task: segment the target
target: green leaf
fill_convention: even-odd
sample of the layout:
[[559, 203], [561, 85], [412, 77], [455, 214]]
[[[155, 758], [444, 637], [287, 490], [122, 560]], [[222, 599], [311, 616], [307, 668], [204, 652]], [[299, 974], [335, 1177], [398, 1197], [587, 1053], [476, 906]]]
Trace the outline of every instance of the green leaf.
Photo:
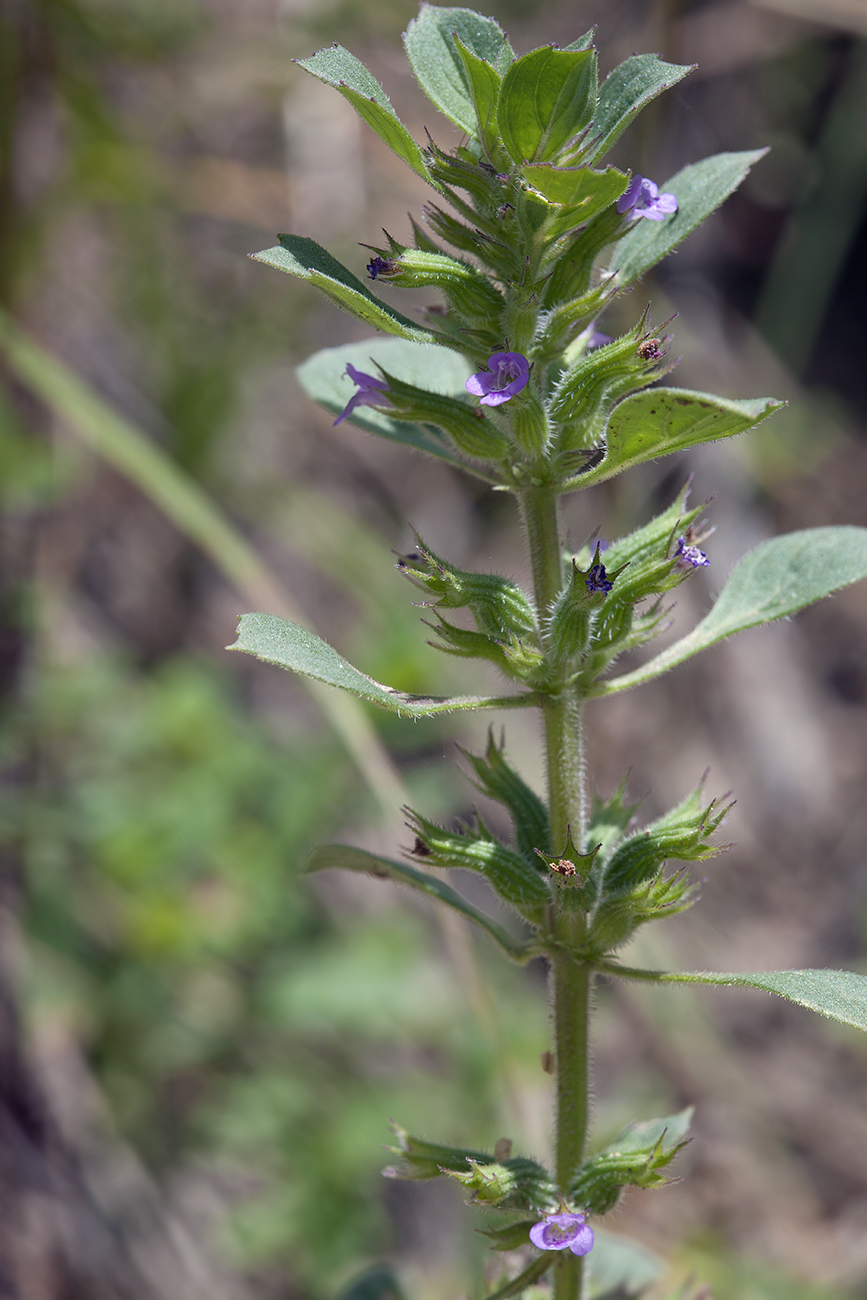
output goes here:
[[421, 149], [397, 116], [383, 88], [359, 59], [339, 44], [320, 51], [307, 59], [297, 60], [298, 66], [339, 91], [388, 146], [419, 175], [430, 183], [431, 179]]
[[763, 157], [767, 149], [734, 153], [722, 153], [686, 167], [659, 187], [660, 192], [673, 192], [678, 199], [678, 211], [661, 222], [640, 218], [635, 221], [631, 230], [616, 244], [609, 270], [617, 273], [618, 284], [625, 285], [643, 274], [666, 256], [694, 230], [741, 184], [753, 165]]
[[529, 161], [543, 162], [556, 156], [588, 123], [595, 103], [596, 85], [596, 56], [593, 50], [560, 50], [544, 46], [521, 58], [511, 66], [505, 76], [500, 94], [498, 120], [502, 141], [512, 158], [519, 164]]
[[665, 63], [655, 54], [632, 55], [613, 70], [601, 87], [592, 127], [592, 133], [600, 138], [594, 144], [593, 159], [601, 156], [610, 149], [639, 111], [654, 98], [677, 83], [697, 65], [680, 65]]
[[867, 529], [853, 526], [834, 526], [797, 531], [762, 543], [739, 560], [711, 611], [692, 632], [639, 669], [600, 685], [598, 694], [608, 694], [627, 689], [658, 676], [731, 635], [789, 615], [850, 584], [867, 577]]
[[261, 660], [349, 691], [353, 694], [399, 715], [415, 718], [427, 717], [451, 711], [463, 711], [489, 707], [522, 707], [535, 701], [530, 694], [505, 697], [460, 697], [450, 698], [408, 695], [376, 682], [350, 664], [324, 640], [300, 625], [272, 615], [253, 613], [240, 616], [237, 641], [229, 649], [248, 653]]
[[606, 455], [598, 467], [572, 481], [575, 486], [585, 486], [608, 478], [631, 466], [694, 446], [739, 434], [751, 428], [785, 404], [774, 399], [734, 400], [688, 390], [669, 388], [652, 388], [628, 397], [616, 406], [609, 419], [606, 434]]
[[485, 930], [510, 957], [519, 962], [525, 962], [532, 953], [531, 948], [512, 938], [505, 929], [468, 902], [448, 884], [407, 864], [380, 857], [360, 849], [339, 845], [322, 845], [313, 850], [305, 865], [305, 872], [312, 873], [333, 868], [353, 871], [399, 882], [426, 894], [457, 911]]
[[643, 1246], [624, 1237], [595, 1227], [595, 1245], [586, 1261], [589, 1271], [591, 1300], [629, 1300], [640, 1295], [659, 1278], [664, 1266], [662, 1260]]
[[281, 245], [252, 255], [252, 259], [313, 283], [339, 305], [375, 329], [416, 342], [436, 342], [436, 335], [415, 323], [372, 295], [365, 285], [350, 271], [313, 240], [305, 237], [285, 234], [278, 236]]
[[550, 202], [569, 209], [569, 216], [575, 215], [566, 229], [585, 223], [616, 200], [625, 191], [628, 181], [627, 174], [612, 167], [600, 172], [587, 167], [559, 168], [545, 163], [523, 167], [522, 174], [526, 181]]
[[669, 972], [620, 968], [613, 962], [603, 967], [606, 973], [624, 978], [660, 983], [700, 984], [729, 987], [748, 987], [775, 994], [839, 1023], [867, 1031], [867, 976], [850, 971], [815, 969], [744, 973], [697, 972]]
[[477, 136], [478, 128], [475, 105], [468, 75], [453, 38], [457, 36], [468, 51], [489, 63], [502, 74], [515, 58], [505, 34], [496, 22], [465, 8], [442, 8], [422, 3], [418, 17], [411, 21], [404, 37], [406, 51], [413, 73], [426, 95], [445, 115], [471, 136]]
[[477, 128], [474, 133], [484, 146], [490, 157], [498, 152], [497, 105], [502, 78], [496, 69], [486, 60], [478, 57], [461, 42], [459, 38], [455, 38], [454, 43], [463, 64], [476, 112]]
[[[420, 344], [393, 338], [373, 338], [366, 341], [320, 350], [305, 361], [296, 372], [305, 392], [336, 416], [341, 412], [356, 389], [345, 373], [348, 363], [367, 373], [375, 373], [377, 365], [404, 381], [442, 395], [457, 398], [466, 398], [465, 382], [471, 372], [471, 365], [457, 353], [433, 344]], [[358, 406], [349, 418], [350, 422], [365, 430], [415, 448], [456, 465], [464, 465], [435, 430], [403, 422], [390, 415], [366, 406]]]
[[694, 1107], [690, 1106], [674, 1114], [645, 1121], [634, 1121], [627, 1125], [624, 1130], [603, 1150], [625, 1152], [651, 1150], [659, 1144], [663, 1152], [668, 1152], [674, 1147], [678, 1147], [686, 1140], [694, 1113]]

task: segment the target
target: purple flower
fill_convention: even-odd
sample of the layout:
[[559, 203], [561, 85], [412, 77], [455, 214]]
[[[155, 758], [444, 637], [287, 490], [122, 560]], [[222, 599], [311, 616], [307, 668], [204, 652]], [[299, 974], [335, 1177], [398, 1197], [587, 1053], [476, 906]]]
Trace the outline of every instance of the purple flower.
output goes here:
[[526, 357], [516, 352], [496, 352], [490, 356], [488, 363], [490, 370], [474, 373], [465, 383], [466, 390], [473, 395], [480, 397], [480, 405], [497, 406], [503, 404], [525, 388], [528, 382], [530, 365]]
[[711, 564], [709, 558], [697, 545], [688, 544], [685, 536], [681, 536], [678, 540], [675, 552], [677, 559], [675, 567], [683, 570], [688, 568], [707, 567]]
[[586, 347], [586, 351], [593, 350], [606, 345], [613, 341], [613, 337], [606, 334], [593, 328], [587, 340]]
[[345, 372], [358, 387], [358, 391], [352, 396], [344, 409], [334, 422], [335, 426], [351, 415], [358, 405], [377, 405], [382, 402], [390, 400], [380, 395], [388, 391], [389, 385], [385, 380], [362, 372], [348, 362]]
[[659, 193], [657, 185], [651, 180], [635, 174], [632, 178], [626, 191], [617, 201], [615, 210], [622, 215], [628, 214], [631, 221], [642, 217], [661, 222], [666, 216], [678, 211], [678, 203], [675, 195], [671, 193]]
[[585, 1256], [594, 1246], [594, 1232], [585, 1222], [585, 1216], [580, 1213], [548, 1214], [543, 1221], [536, 1224], [530, 1229], [529, 1236], [532, 1243], [541, 1250], [557, 1250], [570, 1249], [574, 1255]]
[[613, 583], [608, 579], [605, 567], [602, 563], [597, 562], [592, 565], [585, 580], [585, 584], [589, 593], [607, 593], [611, 591], [613, 587]]

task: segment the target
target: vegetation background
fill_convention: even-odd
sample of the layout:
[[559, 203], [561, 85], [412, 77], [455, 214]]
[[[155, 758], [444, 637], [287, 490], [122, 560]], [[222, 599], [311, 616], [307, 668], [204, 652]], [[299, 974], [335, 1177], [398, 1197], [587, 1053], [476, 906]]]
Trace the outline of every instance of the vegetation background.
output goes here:
[[[309, 695], [299, 681], [223, 653], [242, 609], [296, 610], [370, 675], [410, 691], [449, 691], [467, 678], [430, 649], [390, 552], [411, 546], [410, 522], [455, 563], [522, 575], [511, 503], [311, 409], [292, 371], [314, 349], [363, 337], [361, 326], [299, 285], [245, 259], [283, 229], [312, 235], [357, 269], [383, 226], [403, 238], [426, 193], [340, 99], [291, 62], [336, 39], [368, 63], [417, 137], [459, 142], [412, 82], [398, 39], [416, 9], [410, 0], [3, 0], [0, 9], [0, 304], [48, 353], [43, 376], [60, 360], [160, 453], [155, 469], [120, 472], [117, 441], [63, 389], [50, 396], [15, 358], [0, 362], [0, 574], [3, 798], [0, 817], [0, 1295], [35, 1300], [325, 1300], [369, 1262], [396, 1259], [413, 1300], [464, 1294], [491, 1265], [454, 1188], [382, 1181], [389, 1116], [433, 1139], [477, 1144], [508, 1134], [527, 1152], [544, 1156], [550, 1103], [539, 1056], [548, 1044], [543, 971], [504, 971], [496, 956], [385, 882], [298, 878], [305, 851], [322, 838], [393, 852], [402, 838], [400, 781], [427, 814], [444, 820], [468, 813], [474, 795], [455, 767], [457, 741], [479, 753], [489, 719], [403, 723]], [[694, 618], [740, 554], [773, 532], [826, 523], [867, 524], [864, 331], [867, 195], [867, 5], [858, 0], [488, 0], [518, 51], [573, 39], [595, 22], [603, 72], [636, 49], [700, 67], [641, 116], [614, 160], [660, 181], [705, 153], [772, 145], [741, 191], [645, 285], [657, 321], [676, 311], [677, 383], [735, 396], [786, 396], [791, 407], [752, 437], [650, 466], [598, 489], [572, 521], [577, 546], [597, 524], [611, 535], [642, 522], [692, 474], [694, 500], [715, 494], [710, 572], [679, 591], [677, 620]], [[857, 586], [786, 624], [750, 634], [591, 715], [593, 779], [607, 793], [624, 774], [650, 816], [681, 798], [704, 770], [739, 797], [726, 829], [736, 846], [710, 873], [703, 907], [641, 944], [641, 961], [701, 968], [863, 967], [867, 900], [867, 602]], [[854, 1300], [867, 1295], [867, 1044], [857, 1035], [757, 993], [601, 988], [595, 1048], [597, 1131], [696, 1103], [696, 1135], [671, 1189], [627, 1196], [616, 1224], [711, 1284], [717, 1300]], [[525, 777], [542, 787], [533, 731], [516, 714], [501, 720]], [[188, 488], [202, 490], [220, 511], [205, 552]], [[609, 332], [632, 325], [646, 301], [633, 295]]]

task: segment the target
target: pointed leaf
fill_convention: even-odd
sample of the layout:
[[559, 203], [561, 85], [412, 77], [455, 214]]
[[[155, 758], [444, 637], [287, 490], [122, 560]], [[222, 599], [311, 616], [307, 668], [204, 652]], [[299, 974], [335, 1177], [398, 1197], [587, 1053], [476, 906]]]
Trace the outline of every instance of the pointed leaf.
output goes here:
[[618, 968], [614, 962], [604, 968], [606, 973], [623, 978], [659, 983], [698, 984], [731, 987], [748, 987], [775, 994], [837, 1022], [862, 1030], [867, 1031], [867, 976], [852, 971], [815, 969], [744, 973], [698, 972], [672, 972]]
[[599, 466], [574, 480], [575, 485], [585, 486], [608, 478], [631, 466], [704, 443], [739, 434], [753, 427], [786, 404], [774, 399], [732, 400], [689, 390], [669, 388], [651, 388], [626, 398], [612, 411], [606, 433], [606, 454]]
[[673, 192], [678, 199], [678, 211], [661, 222], [638, 218], [633, 227], [616, 245], [609, 270], [617, 273], [618, 284], [625, 285], [643, 274], [666, 256], [694, 230], [741, 184], [753, 165], [763, 157], [767, 149], [735, 153], [722, 153], [686, 167], [659, 187], [660, 192]]
[[441, 8], [422, 3], [418, 17], [411, 21], [404, 37], [405, 48], [413, 73], [428, 98], [450, 119], [470, 135], [476, 137], [478, 129], [475, 107], [467, 73], [453, 39], [456, 34], [467, 49], [480, 59], [484, 59], [502, 74], [515, 58], [505, 34], [496, 22], [465, 8]]
[[615, 693], [654, 678], [731, 635], [789, 615], [850, 584], [867, 577], [867, 528], [841, 526], [802, 530], [766, 541], [744, 556], [735, 567], [713, 608], [692, 632], [639, 669], [599, 686], [599, 694]]
[[419, 175], [430, 183], [430, 178], [421, 149], [397, 116], [383, 88], [359, 59], [339, 44], [318, 52], [309, 58], [297, 61], [298, 65], [325, 83], [336, 88], [389, 147]]
[[305, 863], [305, 872], [313, 873], [332, 868], [348, 870], [396, 881], [427, 894], [465, 916], [486, 931], [510, 957], [519, 962], [528, 960], [532, 949], [512, 938], [505, 929], [467, 901], [447, 883], [407, 864], [384, 858], [356, 848], [340, 845], [322, 845], [313, 850]]
[[496, 69], [485, 59], [479, 58], [455, 36], [454, 43], [463, 65], [476, 113], [477, 128], [474, 133], [484, 146], [490, 157], [495, 152], [498, 144], [497, 121], [497, 105], [502, 78]]
[[237, 641], [229, 649], [248, 653], [261, 660], [344, 689], [359, 697], [402, 716], [420, 718], [452, 711], [463, 711], [489, 707], [522, 707], [535, 701], [532, 695], [518, 695], [507, 697], [461, 697], [449, 698], [409, 695], [377, 682], [355, 668], [327, 643], [304, 627], [276, 616], [254, 613], [240, 616]]
[[506, 73], [501, 90], [498, 111], [498, 122], [503, 144], [517, 163], [532, 161], [542, 162], [556, 156], [589, 122], [595, 101], [596, 87], [596, 56], [593, 50], [560, 50], [543, 46], [515, 62]]
[[582, 50], [590, 48], [592, 45], [596, 30], [595, 26], [590, 29], [582, 36], [562, 48], [566, 50]]
[[436, 342], [436, 336], [373, 296], [358, 278], [311, 238], [283, 234], [279, 236], [281, 245], [252, 255], [252, 259], [313, 283], [342, 307], [375, 329], [417, 342]]
[[587, 1259], [590, 1278], [590, 1300], [632, 1300], [640, 1295], [658, 1279], [664, 1267], [662, 1260], [642, 1245], [618, 1234], [595, 1228], [595, 1245]]
[[654, 98], [677, 83], [697, 65], [680, 65], [665, 63], [655, 54], [632, 55], [613, 70], [601, 87], [591, 133], [599, 138], [594, 143], [593, 158], [598, 158], [610, 149], [639, 111]]
[[[405, 339], [373, 338], [363, 342], [323, 349], [308, 358], [296, 371], [301, 384], [309, 395], [336, 416], [341, 412], [356, 389], [346, 374], [347, 363], [364, 372], [376, 374], [377, 365], [404, 381], [446, 396], [466, 398], [465, 381], [471, 372], [471, 365], [459, 354], [434, 344], [417, 344]], [[403, 422], [386, 413], [361, 405], [348, 417], [351, 423], [367, 431], [407, 445], [457, 465], [464, 465], [436, 430]]]

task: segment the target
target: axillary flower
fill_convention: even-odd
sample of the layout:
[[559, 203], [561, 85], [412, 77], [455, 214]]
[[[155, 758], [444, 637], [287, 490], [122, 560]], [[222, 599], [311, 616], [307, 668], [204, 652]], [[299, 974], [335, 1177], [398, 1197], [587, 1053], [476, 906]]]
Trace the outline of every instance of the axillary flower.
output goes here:
[[345, 372], [358, 387], [358, 391], [352, 396], [344, 409], [334, 422], [335, 426], [347, 418], [360, 405], [375, 405], [390, 400], [382, 395], [388, 392], [389, 385], [385, 380], [362, 372], [348, 362]]
[[529, 1233], [530, 1240], [538, 1249], [547, 1251], [569, 1249], [574, 1255], [585, 1256], [594, 1246], [594, 1232], [585, 1222], [585, 1216], [579, 1213], [548, 1214], [544, 1220], [532, 1226]]
[[678, 211], [678, 201], [673, 193], [659, 193], [657, 185], [650, 179], [635, 174], [623, 195], [617, 201], [615, 210], [622, 215], [627, 215], [631, 221], [643, 216], [654, 221], [662, 221], [668, 215]]
[[522, 353], [512, 352], [496, 352], [490, 356], [488, 361], [489, 371], [475, 372], [465, 383], [466, 390], [473, 395], [480, 397], [480, 405], [497, 406], [508, 401], [525, 388], [528, 382], [530, 366], [528, 359]]

